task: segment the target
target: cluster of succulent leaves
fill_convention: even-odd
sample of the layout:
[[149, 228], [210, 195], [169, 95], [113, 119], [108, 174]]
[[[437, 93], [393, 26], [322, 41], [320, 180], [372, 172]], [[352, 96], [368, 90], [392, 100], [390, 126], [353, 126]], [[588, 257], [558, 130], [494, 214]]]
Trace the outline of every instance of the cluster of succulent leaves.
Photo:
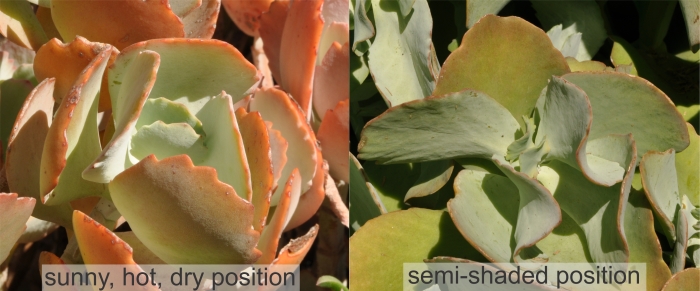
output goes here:
[[[255, 65], [229, 44], [212, 38], [222, 2], [218, 0], [166, 1], [85, 1], [55, 0], [25, 1], [1, 0], [0, 5], [0, 31], [3, 35], [0, 65], [2, 163], [0, 206], [0, 262], [5, 261], [17, 243], [36, 241], [61, 226], [66, 229], [70, 241], [61, 258], [51, 253], [42, 253], [40, 263], [131, 264], [269, 264], [300, 264], [318, 235], [318, 225], [305, 228], [309, 232], [285, 246], [278, 246], [282, 232], [298, 227], [313, 217], [328, 194], [342, 220], [344, 205], [334, 181], [347, 181], [347, 83], [337, 81], [347, 79], [348, 45], [347, 3], [342, 1], [224, 1], [224, 6], [235, 21], [242, 14], [256, 24], [242, 29], [255, 38]], [[114, 228], [127, 222], [129, 231], [116, 232]]]
[[[351, 63], [351, 146], [357, 157], [350, 155], [351, 195], [350, 286], [361, 289], [401, 289], [403, 262], [458, 261], [510, 263], [646, 263], [648, 290], [697, 290], [700, 276], [700, 183], [700, 142], [697, 132], [698, 101], [699, 27], [693, 20], [700, 12], [697, 1], [628, 1], [623, 8], [615, 1], [453, 1], [449, 2], [356, 0], [351, 8], [353, 52]], [[639, 32], [632, 35], [620, 28], [620, 11], [634, 8], [639, 16]]]

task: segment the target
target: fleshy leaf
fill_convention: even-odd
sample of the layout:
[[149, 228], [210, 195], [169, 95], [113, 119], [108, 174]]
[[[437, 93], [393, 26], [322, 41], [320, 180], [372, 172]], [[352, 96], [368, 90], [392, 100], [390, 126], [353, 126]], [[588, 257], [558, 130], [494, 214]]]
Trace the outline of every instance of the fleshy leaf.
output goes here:
[[356, 0], [354, 18], [353, 17], [354, 33], [354, 41], [352, 45], [352, 49], [356, 55], [361, 56], [366, 52], [367, 48], [364, 44], [368, 44], [370, 39], [375, 35], [375, 28], [367, 13], [371, 7], [371, 3], [366, 3], [372, 0]]
[[359, 154], [358, 158], [368, 160], [377, 160], [381, 163], [421, 162], [466, 157], [480, 157], [490, 159], [494, 153], [505, 157], [509, 145], [515, 140], [515, 135], [519, 127], [517, 122], [504, 107], [484, 93], [472, 90], [466, 90], [458, 92], [414, 101], [391, 108], [366, 124], [358, 148]]
[[299, 203], [301, 184], [300, 176], [298, 170], [294, 169], [284, 185], [279, 185], [284, 187], [282, 195], [273, 215], [269, 222], [262, 231], [257, 248], [261, 250], [262, 255], [255, 264], [270, 264], [275, 258], [280, 237], [287, 224], [290, 220]]
[[675, 166], [677, 173], [679, 194], [682, 196], [686, 195], [695, 207], [700, 207], [700, 138], [691, 124], [687, 123], [687, 128], [690, 139], [690, 144], [686, 149], [681, 152], [676, 153], [675, 162]]
[[320, 150], [317, 146], [316, 151], [316, 165], [315, 174], [312, 180], [312, 185], [307, 191], [302, 194], [297, 207], [286, 227], [285, 231], [291, 230], [303, 224], [315, 215], [318, 211], [326, 196], [325, 188], [328, 165], [324, 163], [324, 159]]
[[18, 198], [18, 195], [14, 193], [0, 193], [0, 260], [5, 260], [17, 240], [21, 235], [25, 228], [25, 224], [32, 212], [36, 200], [33, 198], [22, 197]]
[[181, 154], [187, 154], [197, 164], [203, 160], [207, 153], [207, 149], [204, 145], [204, 139], [193, 130], [188, 124], [182, 123], [178, 123], [166, 124], [161, 121], [157, 121], [150, 125], [143, 126], [132, 136], [129, 154], [138, 161], [152, 154], [158, 159], [160, 159]]
[[[82, 257], [88, 271], [97, 272], [102, 269], [99, 265], [125, 265], [124, 272], [138, 273], [144, 272], [142, 268], [137, 265], [133, 258], [133, 249], [126, 243], [108, 229], [80, 211], [75, 211], [73, 215], [73, 223], [75, 231], [75, 235]], [[160, 290], [152, 285], [148, 284], [140, 290]]]
[[274, 175], [270, 137], [266, 126], [261, 116], [258, 112], [247, 113], [244, 108], [239, 108], [236, 112], [237, 121], [239, 125], [246, 156], [250, 169], [252, 185], [252, 198], [250, 201], [255, 207], [253, 227], [256, 231], [261, 231], [266, 223], [269, 209], [272, 190], [275, 186]]
[[[512, 262], [514, 250], [510, 244], [517, 221], [519, 204], [518, 188], [507, 178], [499, 175], [489, 173], [480, 169], [472, 168], [463, 170], [456, 176], [454, 185], [455, 196], [448, 204], [448, 210], [452, 219], [464, 238], [491, 262]], [[484, 228], [490, 231], [484, 232]]]
[[[250, 104], [250, 110], [259, 112], [264, 120], [272, 123], [272, 128], [280, 131], [284, 139], [288, 142], [287, 157], [288, 159], [282, 170], [281, 177], [288, 177], [294, 168], [298, 168], [302, 178], [302, 194], [309, 190], [312, 184], [312, 180], [316, 174], [317, 162], [316, 141], [314, 133], [306, 122], [303, 113], [296, 103], [283, 91], [273, 88], [265, 90], [260, 90], [256, 92], [253, 99]], [[281, 193], [283, 187], [278, 187], [272, 196], [271, 205], [276, 205]]]
[[[254, 210], [253, 205], [239, 197], [232, 187], [219, 181], [216, 177], [216, 171], [209, 167], [195, 167], [187, 156], [181, 155], [157, 161], [154, 156], [150, 156], [120, 174], [108, 185], [115, 205], [127, 220], [136, 236], [155, 254], [165, 262], [171, 264], [203, 263], [214, 264], [241, 263], [251, 263], [257, 260], [261, 254], [255, 247], [260, 234], [252, 229]], [[181, 229], [190, 229], [189, 235], [183, 237]], [[164, 241], [163, 237], [170, 238]]]
[[393, 212], [383, 215], [369, 221], [350, 238], [350, 267], [349, 284], [353, 289], [366, 290], [394, 290], [402, 288], [403, 263], [421, 263], [424, 259], [439, 256], [450, 256], [470, 259], [484, 262], [484, 258], [465, 241], [463, 240], [446, 212], [419, 208]]
[[519, 201], [519, 206], [514, 234], [513, 235], [516, 241], [516, 245], [513, 255], [514, 261], [521, 261], [525, 259], [521, 253], [524, 248], [530, 247], [550, 233], [562, 221], [561, 211], [558, 204], [547, 189], [536, 180], [522, 173], [517, 171], [501, 157], [494, 155], [493, 160], [495, 164], [510, 180], [516, 187], [520, 196]]
[[279, 83], [281, 79], [280, 66], [280, 53], [283, 33], [285, 27], [286, 19], [289, 8], [289, 1], [285, 0], [278, 0], [272, 2], [268, 11], [262, 14], [260, 21], [260, 25], [259, 32], [264, 44], [263, 47], [265, 54], [268, 58], [270, 71], [274, 79]]
[[479, 20], [483, 17], [488, 14], [496, 14], [511, 0], [467, 0], [466, 9], [466, 28], [471, 28]]
[[[30, 197], [40, 200], [40, 173], [41, 157], [46, 135], [51, 124], [54, 104], [53, 94], [55, 79], [50, 78], [41, 82], [28, 96], [14, 123], [13, 130], [10, 136], [5, 163], [5, 169], [9, 190], [23, 197]], [[72, 212], [70, 205], [66, 204], [55, 206], [48, 206], [39, 202], [34, 208], [32, 215], [40, 219], [54, 222], [65, 227], [72, 228], [71, 220]]]
[[700, 289], [700, 269], [696, 268], [688, 268], [683, 271], [678, 273], [671, 277], [667, 283], [663, 286], [662, 291], [675, 291], [696, 290]]
[[[459, 48], [452, 53], [444, 63], [433, 96], [460, 91], [467, 88], [484, 92], [506, 108], [514, 117], [529, 116], [533, 109], [541, 91], [547, 84], [547, 80], [553, 75], [560, 76], [570, 71], [564, 58], [542, 30], [520, 18], [514, 17], [500, 17], [488, 15], [481, 19], [465, 34]], [[503, 80], [508, 80], [508, 86], [503, 85]]]
[[698, 22], [700, 19], [700, 4], [698, 1], [690, 0], [680, 0], [679, 2], [685, 21], [688, 37], [692, 52], [697, 53], [700, 49], [700, 27], [698, 26]]
[[[91, 165], [83, 170], [82, 177], [87, 180], [102, 183], [107, 183], [123, 170], [134, 164], [129, 153], [132, 136], [136, 129], [137, 120], [143, 112], [143, 106], [154, 83], [160, 62], [159, 54], [152, 52], [142, 52], [132, 61], [127, 70], [128, 76], [122, 80], [124, 89], [113, 95], [112, 102], [112, 107], [114, 119], [114, 132], [111, 139]], [[144, 121], [150, 117], [147, 110]]]
[[[176, 123], [185, 123], [192, 127], [196, 133], [201, 134], [205, 133], [203, 132], [201, 121], [191, 114], [185, 106], [179, 103], [160, 97], [162, 98], [148, 99], [146, 100], [135, 124], [136, 129], [140, 129], [142, 126], [149, 125], [157, 121], [161, 121], [167, 124]], [[116, 120], [120, 121], [130, 116], [123, 116]], [[119, 110], [127, 110], [127, 108], [122, 108]]]
[[361, 165], [351, 153], [348, 153], [349, 157], [349, 169], [350, 183], [349, 196], [353, 198], [349, 201], [350, 217], [350, 230], [351, 234], [357, 230], [368, 221], [387, 212], [381, 200], [377, 195], [364, 173]]
[[[54, 38], [41, 47], [37, 52], [34, 62], [34, 69], [38, 82], [48, 78], [55, 78], [56, 80], [54, 95], [55, 101], [60, 102], [66, 96], [75, 84], [74, 83], [85, 67], [103, 51], [107, 47], [104, 43], [91, 42], [82, 37], [78, 36], [70, 43], [64, 44], [59, 40]], [[102, 76], [103, 82], [100, 89], [100, 111], [110, 107], [109, 104], [110, 97], [106, 85], [106, 76]], [[113, 49], [108, 66], [113, 62], [119, 52]]]
[[350, 151], [349, 146], [350, 142], [349, 137], [349, 101], [347, 99], [338, 103], [333, 110], [328, 110], [318, 130], [317, 138], [321, 143], [321, 147], [324, 157], [329, 162], [330, 173], [336, 180], [341, 181], [349, 182], [348, 162], [346, 154]]
[[333, 109], [339, 102], [349, 99], [349, 56], [350, 58], [348, 43], [344, 45], [337, 43], [333, 43], [321, 64], [317, 66], [314, 81], [314, 89], [313, 108], [322, 121], [327, 111]]
[[622, 182], [610, 187], [603, 187], [592, 183], [577, 170], [559, 161], [552, 161], [540, 171], [537, 178], [549, 180], [547, 188], [554, 189], [554, 196], [561, 208], [565, 212], [584, 230], [589, 254], [595, 263], [623, 263], [628, 261], [629, 257], [628, 243], [624, 233], [624, 213], [631, 186], [634, 166], [636, 162], [636, 149], [630, 135], [614, 137], [626, 143], [628, 148], [618, 151], [618, 158], [625, 161], [627, 172]]
[[2, 106], [0, 109], [0, 145], [3, 150], [7, 148], [9, 137], [13, 128], [12, 126], [25, 101], [25, 99], [34, 88], [30, 81], [13, 78], [0, 83], [0, 89], [2, 101]]
[[444, 186], [448, 181], [452, 173], [454, 166], [453, 162], [450, 160], [440, 160], [438, 161], [434, 161], [422, 163], [420, 167], [420, 176], [413, 186], [408, 190], [403, 202], [407, 202], [410, 198], [427, 196], [436, 192]]
[[669, 268], [663, 260], [661, 246], [654, 229], [654, 216], [650, 205], [643, 193], [633, 190], [630, 194], [627, 205], [625, 209], [625, 215], [624, 224], [625, 236], [628, 242], [630, 263], [646, 263], [647, 273], [647, 289], [659, 290], [671, 276]]
[[284, 26], [284, 32], [281, 37], [279, 57], [280, 78], [278, 82], [284, 90], [288, 92], [297, 102], [306, 116], [310, 118], [313, 87], [313, 79], [318, 51], [318, 47], [323, 27], [323, 20], [321, 16], [323, 1], [291, 1]]
[[[258, 85], [260, 77], [254, 65], [248, 62], [237, 49], [226, 43], [216, 40], [202, 40], [170, 38], [172, 39], [156, 39], [138, 43], [122, 51], [108, 71], [110, 96], [118, 96], [126, 77], [129, 65], [142, 51], [149, 50], [154, 51], [160, 55], [161, 61], [156, 80], [150, 93], [149, 98], [163, 97], [184, 104], [195, 116], [211, 97], [220, 94], [222, 90], [231, 95], [233, 104], [250, 94]], [[113, 97], [113, 108], [115, 100]]]
[[184, 26], [185, 37], [190, 38], [211, 39], [215, 30], [221, 4], [221, 0], [201, 0], [202, 4], [183, 17], [180, 18]]
[[185, 37], [183, 22], [172, 11], [167, 1], [150, 0], [144, 1], [139, 0], [90, 2], [71, 0], [52, 0], [51, 5], [52, 16], [56, 27], [65, 41], [71, 41], [78, 35], [97, 42], [108, 43], [121, 50], [132, 44], [151, 39], [179, 37]]
[[281, 249], [277, 257], [273, 263], [272, 267], [274, 270], [275, 265], [279, 265], [300, 264], [310, 250], [313, 243], [318, 234], [319, 229], [318, 225], [313, 225], [305, 235], [296, 239], [292, 239], [288, 244]]
[[18, 239], [18, 243], [29, 243], [38, 241], [44, 238], [49, 234], [60, 227], [55, 223], [43, 220], [38, 219], [32, 216], [30, 216], [26, 223], [26, 227], [20, 238]]
[[677, 232], [673, 224], [679, 223], [679, 217], [683, 215], [680, 211], [681, 196], [679, 191], [675, 165], [675, 152], [672, 148], [667, 151], [661, 152], [650, 151], [644, 155], [640, 164], [640, 169], [644, 191], [658, 217], [663, 233], [669, 238], [669, 242], [675, 241]]
[[[593, 113], [593, 122], [589, 134], [590, 141], [611, 134], [625, 134], [632, 133], [638, 150], [637, 160], [641, 160], [642, 155], [650, 150], [664, 151], [670, 148], [680, 151], [686, 148], [690, 142], [685, 122], [668, 97], [652, 84], [641, 78], [622, 73], [612, 72], [575, 72], [562, 77], [571, 82], [583, 90], [589, 98]], [[638, 118], [643, 115], [647, 118]]]
[[432, 18], [427, 0], [415, 0], [413, 7], [413, 13], [408, 17], [402, 16], [399, 1], [391, 1], [371, 0], [377, 36], [369, 49], [368, 63], [376, 86], [389, 107], [396, 106], [405, 102], [420, 99], [430, 95], [435, 87], [435, 81], [432, 75], [428, 64], [430, 55], [432, 24]]
[[235, 189], [237, 194], [248, 201], [251, 201], [252, 196], [251, 175], [247, 159], [244, 150], [244, 146], [235, 115], [233, 106], [232, 97], [222, 92], [221, 96], [213, 97], [197, 114], [198, 119], [202, 121], [203, 126], [206, 136], [203, 141], [204, 146], [208, 148], [207, 155], [199, 165], [212, 167], [217, 170], [217, 175], [219, 180], [230, 185]]
[[[594, 183], [605, 186], [611, 186], [621, 181], [625, 172], [624, 167], [625, 165], [606, 159], [606, 151], [616, 147], [615, 142], [604, 138], [588, 142], [589, 134], [593, 118], [592, 108], [587, 95], [581, 89], [562, 78], [554, 76], [537, 101], [537, 111], [541, 119], [535, 140], [535, 144], [543, 144], [546, 155], [545, 160], [557, 159], [579, 170], [590, 180]], [[532, 162], [521, 157], [521, 165], [539, 165], [539, 156]], [[533, 172], [525, 172], [532, 176]], [[533, 167], [531, 171], [537, 171]]]
[[228, 15], [233, 21], [239, 29], [240, 29], [245, 33], [251, 36], [258, 36], [258, 30], [261, 25], [260, 22], [260, 18], [263, 12], [268, 11], [270, 4], [274, 1], [270, 0], [222, 0], [222, 5]]
[[54, 120], [47, 134], [43, 150], [41, 165], [40, 194], [45, 204], [56, 205], [83, 197], [104, 195], [105, 185], [87, 181], [82, 178], [81, 173], [101, 151], [97, 121], [98, 94], [101, 86], [102, 77], [112, 51], [112, 46], [106, 46], [90, 63], [77, 78], [74, 85], [61, 102], [54, 116]]
[[590, 60], [596, 53], [603, 44], [607, 37], [607, 33], [605, 27], [599, 4], [592, 0], [587, 1], [565, 2], [548, 2], [536, 1], [532, 4], [537, 13], [536, 14], [544, 29], [548, 30], [556, 25], [563, 25], [562, 35], [572, 35], [579, 33], [581, 39], [577, 54], [573, 56], [580, 61]]

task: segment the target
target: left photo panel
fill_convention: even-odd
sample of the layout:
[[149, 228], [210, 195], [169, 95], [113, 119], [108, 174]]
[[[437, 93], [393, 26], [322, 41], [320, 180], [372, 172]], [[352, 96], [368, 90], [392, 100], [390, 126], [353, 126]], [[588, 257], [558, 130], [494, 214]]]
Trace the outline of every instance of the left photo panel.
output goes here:
[[0, 0], [0, 290], [347, 290], [349, 266], [348, 260], [349, 44], [349, 0]]

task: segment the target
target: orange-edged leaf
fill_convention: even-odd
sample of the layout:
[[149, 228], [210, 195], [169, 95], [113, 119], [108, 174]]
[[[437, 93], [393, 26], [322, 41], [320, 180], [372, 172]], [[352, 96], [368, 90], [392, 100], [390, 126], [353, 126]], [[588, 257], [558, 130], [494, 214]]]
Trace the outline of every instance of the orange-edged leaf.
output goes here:
[[269, 264], [273, 262], [278, 248], [278, 244], [280, 237], [286, 226], [289, 222], [299, 202], [301, 183], [300, 175], [297, 169], [294, 170], [284, 185], [284, 189], [282, 195], [269, 224], [263, 229], [258, 247], [263, 253], [255, 264]]
[[26, 226], [25, 224], [30, 216], [36, 201], [34, 198], [20, 197], [15, 193], [0, 193], [0, 261], [4, 261], [13, 247], [19, 237], [20, 237]]
[[202, 0], [202, 4], [186, 15], [181, 18], [185, 31], [185, 37], [190, 38], [200, 38], [209, 39], [213, 36], [216, 26], [221, 4], [221, 0]]
[[311, 104], [313, 85], [313, 79], [320, 39], [323, 28], [323, 21], [321, 16], [322, 0], [315, 0], [311, 1], [294, 1], [290, 4], [281, 41], [279, 58], [280, 64], [280, 81], [281, 87], [291, 94], [301, 107], [305, 115], [310, 119]]
[[286, 246], [282, 248], [277, 258], [273, 263], [273, 265], [296, 264], [300, 264], [310, 249], [318, 233], [318, 225], [313, 225], [305, 235], [296, 239], [292, 239]]
[[266, 122], [268, 130], [271, 152], [273, 171], [273, 190], [277, 188], [279, 179], [281, 178], [282, 172], [288, 160], [287, 155], [287, 151], [289, 144], [280, 131], [272, 128], [272, 123]]
[[[53, 94], [55, 79], [50, 78], [41, 82], [27, 97], [22, 108], [19, 112], [10, 135], [5, 163], [5, 172], [9, 189], [20, 196], [40, 199], [40, 170], [42, 153], [47, 132], [51, 124], [54, 105]], [[66, 204], [55, 206], [48, 206], [38, 202], [31, 215], [40, 219], [53, 222], [68, 228], [72, 228], [71, 220], [72, 212], [70, 205]]]
[[73, 213], [73, 226], [82, 257], [86, 264], [135, 264], [133, 257], [133, 251], [130, 246], [102, 225], [82, 212], [76, 210]]
[[[298, 168], [302, 178], [302, 193], [305, 193], [311, 187], [313, 178], [316, 172], [317, 164], [316, 138], [311, 128], [306, 122], [304, 114], [295, 102], [283, 91], [273, 88], [265, 90], [258, 90], [250, 104], [250, 111], [259, 111], [264, 120], [272, 123], [272, 128], [280, 131], [285, 140], [288, 142], [288, 150], [286, 155], [288, 159], [282, 171], [281, 177], [288, 177], [294, 168]], [[279, 199], [282, 188], [279, 186], [272, 196], [271, 205], [276, 205]]]
[[700, 290], [700, 269], [696, 268], [688, 268], [672, 276], [662, 289], [662, 291], [677, 291]]
[[228, 15], [233, 21], [239, 29], [240, 29], [245, 33], [251, 36], [258, 36], [258, 30], [260, 26], [260, 19], [263, 12], [268, 11], [270, 4], [274, 1], [270, 0], [223, 0], [222, 5]]
[[[342, 197], [333, 179], [326, 171], [325, 186], [325, 194], [328, 198], [333, 212], [340, 221], [344, 226], [349, 228], [350, 226], [349, 219], [350, 221], [350, 216], [348, 207], [344, 201], [343, 196]], [[345, 198], [347, 201], [347, 196]]]
[[327, 111], [336, 106], [340, 101], [349, 99], [349, 50], [349, 44], [347, 41], [344, 45], [334, 42], [330, 47], [321, 64], [316, 67], [316, 73], [314, 81], [314, 93], [313, 103], [315, 112], [323, 119]]
[[325, 197], [325, 175], [326, 173], [323, 168], [324, 164], [321, 151], [317, 149], [316, 169], [311, 188], [302, 194], [298, 204], [289, 222], [286, 226], [285, 231], [290, 230], [299, 226], [308, 220], [314, 215], [315, 215], [322, 203]]
[[101, 151], [97, 126], [97, 101], [95, 100], [100, 89], [102, 77], [112, 51], [112, 46], [104, 46], [88, 65], [78, 76], [74, 84], [61, 102], [54, 116], [53, 122], [47, 134], [42, 156], [40, 178], [40, 193], [43, 202], [52, 205], [57, 205], [77, 198], [103, 195], [105, 185], [85, 181], [81, 176], [82, 172]]
[[[269, 266], [270, 272], [274, 272], [283, 273], [293, 271], [295, 266], [300, 264], [310, 249], [318, 233], [318, 223], [309, 229], [309, 231], [305, 235], [299, 238], [291, 240], [287, 245], [283, 247], [278, 256], [279, 257]], [[260, 290], [276, 290], [273, 286], [268, 285], [259, 289]]]
[[[73, 218], [76, 239], [84, 262], [89, 272], [90, 271], [96, 272], [115, 271], [98, 265], [124, 265], [124, 272], [129, 272], [137, 274], [144, 271], [136, 264], [133, 258], [133, 249], [125, 242], [108, 229], [80, 211], [74, 211]], [[160, 290], [149, 284], [136, 288], [133, 286], [118, 286], [114, 290]]]
[[108, 185], [113, 202], [128, 222], [133, 232], [150, 250], [165, 262], [171, 264], [230, 264], [255, 262], [262, 253], [254, 247], [259, 238], [259, 233], [252, 229], [254, 206], [238, 196], [232, 187], [219, 181], [213, 168], [193, 165], [189, 157], [183, 154], [158, 161], [154, 156], [150, 155], [137, 164], [121, 173]]
[[349, 182], [349, 172], [347, 154], [349, 151], [349, 100], [345, 99], [337, 104], [333, 110], [328, 110], [319, 128], [317, 137], [321, 144], [321, 147], [324, 157], [329, 163], [331, 176], [340, 181]]
[[82, 173], [82, 177], [88, 180], [100, 183], [107, 183], [115, 176], [131, 165], [128, 153], [137, 120], [140, 116], [147, 98], [156, 80], [156, 76], [160, 63], [160, 58], [157, 53], [149, 51], [140, 53], [133, 59], [125, 72], [126, 76], [121, 81], [123, 89], [114, 95], [112, 110], [114, 117], [114, 122], [109, 122], [104, 134], [112, 131], [111, 138], [102, 151]]
[[289, 8], [289, 0], [279, 0], [271, 3], [269, 10], [261, 15], [259, 33], [264, 44], [263, 46], [264, 52], [269, 61], [269, 68], [274, 79], [279, 83], [281, 82], [280, 65], [280, 52], [282, 40], [282, 37]]
[[253, 228], [257, 231], [262, 231], [264, 225], [268, 214], [273, 185], [274, 184], [270, 145], [270, 141], [267, 127], [259, 113], [255, 112], [248, 114], [244, 108], [239, 108], [236, 112], [240, 130], [243, 140], [246, 158], [247, 158], [250, 170], [252, 183], [252, 199], [250, 200], [255, 207], [255, 212], [253, 222]]
[[[56, 78], [56, 87], [54, 93], [55, 100], [60, 103], [73, 87], [77, 78], [93, 59], [99, 55], [106, 47], [104, 43], [91, 42], [82, 37], [76, 37], [72, 42], [65, 44], [56, 38], [52, 39], [41, 47], [38, 51], [33, 65], [37, 81], [41, 81], [47, 78]], [[106, 82], [107, 78], [105, 73], [102, 80], [103, 82], [100, 89], [100, 100], [99, 111], [104, 111], [111, 108], [109, 92]], [[108, 62], [109, 67], [114, 61], [119, 52], [113, 49]]]
[[184, 25], [177, 15], [176, 16], [170, 8], [167, 1], [153, 0], [97, 1], [62, 0], [51, 1], [51, 10], [55, 25], [65, 41], [70, 41], [78, 35], [82, 36], [93, 41], [112, 44], [120, 50], [132, 44], [142, 41], [159, 38], [185, 37]]
[[[58, 265], [63, 269], [62, 272], [70, 272], [70, 269], [66, 266], [62, 266], [66, 264], [63, 260], [52, 253], [44, 251], [41, 251], [39, 258], [39, 271], [43, 273], [43, 265]], [[75, 291], [80, 290], [75, 286], [56, 286], [56, 285], [51, 288], [54, 289], [54, 287], [56, 291]]]
[[42, 265], [47, 264], [56, 265], [61, 264], [65, 264], [65, 262], [54, 254], [46, 251], [42, 251], [40, 254], [39, 259], [39, 267], [41, 268]]

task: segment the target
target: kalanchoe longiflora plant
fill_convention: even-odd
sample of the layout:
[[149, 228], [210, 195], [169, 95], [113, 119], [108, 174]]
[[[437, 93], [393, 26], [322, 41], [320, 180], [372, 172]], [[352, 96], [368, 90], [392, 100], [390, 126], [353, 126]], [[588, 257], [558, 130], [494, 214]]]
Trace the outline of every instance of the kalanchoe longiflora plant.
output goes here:
[[[698, 210], [698, 136], [692, 126], [686, 122], [668, 97], [647, 80], [590, 62], [566, 59], [542, 30], [519, 18], [487, 15], [474, 24], [442, 65], [431, 96], [394, 106], [365, 125], [358, 146], [358, 158], [383, 164], [420, 163], [421, 175], [426, 163], [454, 160], [464, 168], [454, 178], [454, 196], [446, 205], [455, 227], [476, 252], [442, 249], [468, 259], [502, 263], [545, 262], [646, 263], [649, 290], [660, 290], [673, 274], [681, 275], [686, 264], [698, 265]], [[365, 270], [377, 260], [392, 255], [407, 262], [434, 257], [441, 243], [412, 243], [419, 251], [415, 254], [383, 254], [374, 258], [371, 246], [378, 235], [394, 237], [387, 225], [402, 224], [401, 229], [424, 233], [427, 241], [436, 230], [440, 240], [456, 232], [448, 227], [426, 229], [423, 221], [440, 221], [440, 211], [414, 209], [384, 214], [366, 222], [351, 238], [351, 278], [361, 286], [369, 287], [383, 280]], [[661, 231], [672, 246], [669, 262], [665, 264], [654, 228], [654, 216], [660, 223]], [[432, 193], [441, 188], [450, 177], [451, 167], [434, 167], [432, 175]], [[376, 184], [364, 196], [374, 198], [379, 213], [387, 212], [375, 190], [383, 186]], [[369, 52], [370, 66], [373, 47], [380, 41], [375, 40]], [[362, 180], [362, 170], [358, 166], [355, 171]], [[686, 283], [693, 275], [683, 275]]]
[[[268, 29], [287, 30], [287, 40], [263, 46], [259, 40], [254, 47], [255, 65], [248, 63], [236, 49], [220, 41], [202, 40], [212, 38], [220, 7], [220, 0], [83, 2], [69, 0], [28, 2], [0, 1], [0, 33], [22, 46], [36, 50], [36, 56], [3, 49], [0, 80], [11, 78], [3, 89], [2, 130], [3, 149], [7, 149], [0, 189], [38, 200], [29, 219], [18, 214], [28, 227], [18, 242], [33, 241], [62, 225], [68, 231], [69, 245], [62, 258], [67, 262], [104, 263], [231, 263], [289, 264], [301, 262], [314, 241], [319, 228], [314, 226], [306, 234], [278, 252], [281, 234], [304, 223], [316, 214], [329, 188], [339, 214], [348, 214], [328, 173], [342, 181], [342, 166], [332, 159], [330, 172], [318, 144], [332, 157], [347, 151], [347, 103], [335, 101], [347, 88], [347, 50], [341, 50], [347, 41], [347, 1], [296, 1], [298, 5], [288, 5], [290, 17], [268, 21]], [[304, 75], [305, 82], [275, 87], [262, 50], [285, 51], [289, 56], [273, 64], [287, 69], [290, 76]], [[315, 120], [308, 109], [313, 92], [324, 92], [314, 102], [329, 103], [330, 115], [315, 134], [308, 120]], [[9, 219], [2, 227], [15, 227], [1, 238], [3, 259], [17, 240], [14, 231], [22, 226]], [[319, 33], [297, 39], [306, 26], [287, 27], [299, 23], [311, 24]], [[46, 252], [40, 261], [57, 264], [64, 261]], [[311, 77], [317, 67], [339, 76]], [[115, 227], [127, 221], [132, 231], [112, 233]], [[308, 94], [302, 107], [294, 98], [300, 90]], [[344, 31], [325, 32], [328, 25], [344, 27]], [[16, 204], [27, 204], [28, 198], [20, 198]], [[309, 89], [323, 84], [322, 90]]]
[[[217, 40], [162, 39], [137, 43], [126, 48], [113, 59], [114, 49], [111, 45], [90, 42], [79, 38], [65, 46], [55, 40], [40, 49], [38, 54], [75, 55], [92, 58], [78, 76], [68, 92], [54, 108], [55, 78], [44, 79], [27, 97], [10, 136], [5, 168], [10, 191], [42, 201], [41, 207], [34, 208], [34, 216], [57, 223], [73, 231], [82, 257], [67, 251], [64, 260], [91, 263], [120, 263], [115, 257], [131, 259], [131, 253], [107, 252], [99, 240], [93, 242], [91, 237], [114, 237], [110, 230], [122, 215], [134, 233], [117, 233], [133, 247], [137, 263], [272, 263], [277, 257], [277, 244], [283, 230], [300, 225], [316, 212], [319, 200], [324, 197], [322, 157], [313, 133], [297, 104], [285, 92], [275, 88], [257, 89], [260, 79], [258, 71], [232, 46]], [[98, 104], [103, 75], [107, 80], [113, 118], [101, 133], [98, 129]], [[286, 263], [300, 262], [314, 240], [318, 228], [312, 228], [298, 247], [281, 254]], [[82, 213], [91, 209], [74, 203], [95, 196], [102, 198], [90, 215], [109, 228], [83, 222], [91, 219]], [[276, 206], [274, 213], [269, 212], [270, 206]], [[165, 242], [162, 237], [173, 237]]]

